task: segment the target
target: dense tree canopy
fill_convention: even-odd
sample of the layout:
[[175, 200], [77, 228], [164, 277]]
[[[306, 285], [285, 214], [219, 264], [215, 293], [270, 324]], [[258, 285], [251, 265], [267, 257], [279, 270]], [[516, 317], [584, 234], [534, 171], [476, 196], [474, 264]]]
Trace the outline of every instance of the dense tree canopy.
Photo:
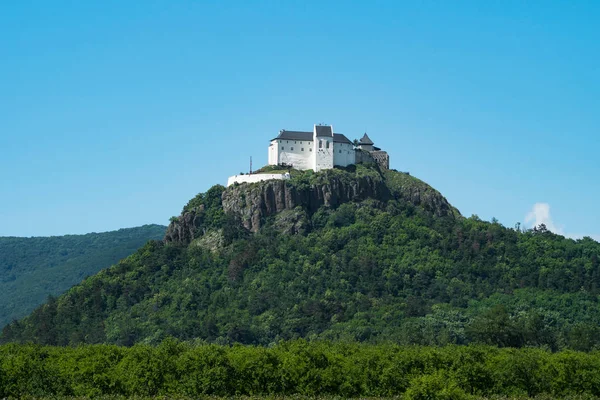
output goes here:
[[497, 398], [552, 398], [591, 399], [600, 397], [600, 358], [596, 352], [590, 354], [568, 351], [554, 353], [539, 349], [503, 349], [487, 346], [453, 346], [437, 347], [401, 346], [389, 343], [376, 345], [352, 343], [296, 340], [279, 343], [271, 347], [210, 345], [201, 342], [187, 343], [167, 339], [157, 346], [138, 344], [129, 348], [110, 345], [90, 345], [71, 348], [12, 344], [0, 346], [0, 397], [5, 398], [96, 398], [141, 398], [196, 399], [211, 396], [255, 396], [279, 399], [287, 395], [295, 399], [380, 397], [413, 400], [430, 399], [467, 400]]
[[13, 319], [22, 317], [44, 302], [49, 295], [59, 295], [88, 276], [92, 275], [131, 254], [148, 240], [161, 239], [166, 227], [158, 225], [146, 225], [141, 227], [124, 229], [110, 232], [60, 236], [23, 238], [17, 237], [0, 237], [0, 311], [0, 326], [4, 326]]

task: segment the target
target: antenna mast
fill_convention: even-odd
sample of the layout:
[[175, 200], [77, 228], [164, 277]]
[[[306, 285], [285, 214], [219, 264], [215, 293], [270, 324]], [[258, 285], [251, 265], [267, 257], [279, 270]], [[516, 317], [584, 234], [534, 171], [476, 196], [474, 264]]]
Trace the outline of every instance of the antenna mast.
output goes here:
[[250, 173], [251, 175], [253, 171], [252, 170], [252, 156], [250, 156]]

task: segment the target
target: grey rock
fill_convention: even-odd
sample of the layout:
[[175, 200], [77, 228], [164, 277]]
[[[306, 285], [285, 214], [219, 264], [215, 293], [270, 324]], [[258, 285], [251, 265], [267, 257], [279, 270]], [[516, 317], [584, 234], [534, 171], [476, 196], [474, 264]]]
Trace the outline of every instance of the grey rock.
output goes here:
[[266, 218], [286, 210], [292, 210], [298, 207], [304, 210], [310, 215], [315, 212], [322, 206], [334, 208], [346, 202], [359, 201], [369, 198], [373, 198], [383, 201], [388, 200], [391, 195], [383, 179], [376, 179], [369, 176], [363, 176], [347, 182], [337, 177], [330, 177], [327, 182], [297, 187], [287, 181], [279, 180], [267, 181], [255, 184], [245, 184], [230, 186], [223, 194], [222, 198], [224, 211], [239, 216], [245, 228], [253, 232], [258, 231], [264, 224]]

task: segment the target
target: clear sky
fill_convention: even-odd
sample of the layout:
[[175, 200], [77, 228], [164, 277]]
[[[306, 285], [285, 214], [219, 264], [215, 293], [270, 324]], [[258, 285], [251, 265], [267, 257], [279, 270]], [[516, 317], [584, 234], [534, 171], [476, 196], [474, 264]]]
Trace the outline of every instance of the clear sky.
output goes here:
[[267, 163], [267, 144], [281, 129], [311, 130], [313, 123], [329, 123], [353, 140], [366, 131], [376, 144], [390, 153], [392, 168], [408, 172], [437, 188], [466, 216], [474, 214], [489, 221], [494, 216], [507, 226], [547, 222], [555, 231], [574, 237], [588, 234], [600, 239], [600, 159], [600, 1], [278, 1], [100, 1], [4, 1], [0, 6], [0, 236], [33, 236], [104, 231], [150, 223], [166, 224], [191, 197], [217, 183], [225, 184], [228, 176], [248, 170], [248, 158], [253, 155], [255, 167]]

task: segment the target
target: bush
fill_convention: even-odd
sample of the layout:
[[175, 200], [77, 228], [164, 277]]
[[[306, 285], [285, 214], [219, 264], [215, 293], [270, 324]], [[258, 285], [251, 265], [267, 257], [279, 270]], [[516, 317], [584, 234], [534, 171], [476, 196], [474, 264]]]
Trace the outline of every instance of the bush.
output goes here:
[[412, 380], [410, 386], [405, 394], [405, 398], [409, 400], [456, 400], [467, 399], [469, 396], [460, 388], [456, 382], [448, 378], [444, 372], [440, 371], [435, 373], [419, 376]]
[[173, 339], [167, 339], [158, 346], [138, 345], [129, 348], [103, 345], [82, 346], [76, 348], [44, 347], [29, 345], [0, 345], [0, 398], [35, 396], [39, 397], [68, 396], [98, 397], [105, 396], [187, 396], [194, 398], [205, 396], [280, 396], [284, 395], [362, 397], [393, 396], [404, 395], [408, 399], [466, 399], [472, 396], [557, 396], [600, 396], [600, 354], [571, 352], [552, 353], [536, 349], [503, 349], [487, 346], [414, 347], [389, 344], [370, 345], [355, 343], [310, 342], [303, 340], [282, 342], [272, 347], [244, 346], [240, 345], [228, 346], [183, 343]]

